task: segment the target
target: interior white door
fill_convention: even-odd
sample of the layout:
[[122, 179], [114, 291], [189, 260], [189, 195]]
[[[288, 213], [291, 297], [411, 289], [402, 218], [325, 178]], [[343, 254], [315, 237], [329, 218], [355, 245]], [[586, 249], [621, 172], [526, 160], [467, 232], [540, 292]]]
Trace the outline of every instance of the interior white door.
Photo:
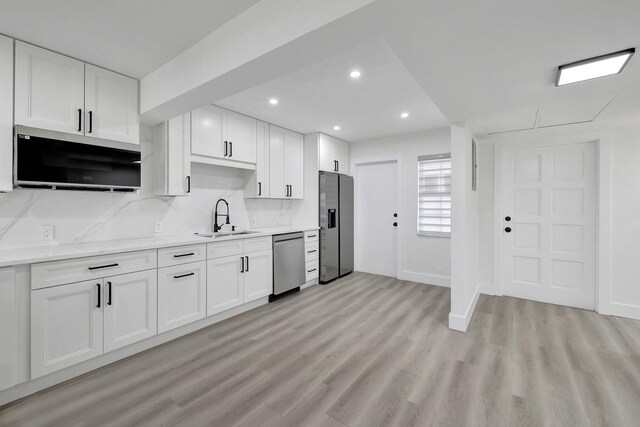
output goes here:
[[595, 310], [595, 251], [596, 229], [595, 221], [596, 197], [595, 143], [585, 143], [504, 151], [502, 176], [503, 196], [503, 262], [502, 281], [504, 294], [516, 297], [586, 309]]
[[31, 377], [36, 378], [92, 358], [103, 353], [103, 310], [104, 304], [102, 280], [89, 281], [40, 289], [31, 292]]
[[357, 166], [355, 180], [357, 205], [356, 228], [357, 267], [359, 271], [393, 277], [397, 277], [397, 227], [393, 224], [398, 220], [394, 216], [397, 212], [397, 194], [398, 190], [396, 162], [380, 162], [382, 163], [361, 164]]
[[104, 279], [104, 330], [105, 352], [111, 351], [153, 336], [157, 334], [157, 272], [156, 269], [110, 277]]
[[256, 163], [256, 119], [230, 111], [227, 111], [227, 139], [229, 144], [228, 159], [251, 163]]
[[227, 123], [226, 117], [227, 111], [218, 107], [209, 105], [191, 112], [191, 153], [194, 155], [219, 158], [226, 158], [224, 150], [224, 141], [227, 131], [226, 127]]
[[85, 68], [85, 135], [105, 139], [119, 141], [128, 143], [139, 144], [138, 91], [138, 84], [137, 80], [86, 63]]
[[84, 111], [84, 63], [80, 61], [34, 46], [17, 41], [15, 49], [15, 124], [63, 132], [84, 134], [85, 124], [83, 119]]

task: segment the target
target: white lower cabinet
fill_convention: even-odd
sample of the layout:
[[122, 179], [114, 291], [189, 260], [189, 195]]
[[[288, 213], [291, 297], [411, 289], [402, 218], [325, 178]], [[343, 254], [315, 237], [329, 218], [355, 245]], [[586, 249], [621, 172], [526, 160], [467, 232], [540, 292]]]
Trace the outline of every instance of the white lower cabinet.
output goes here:
[[210, 316], [243, 304], [243, 273], [245, 258], [241, 255], [234, 255], [226, 257], [209, 260], [207, 263], [207, 315]]
[[5, 269], [0, 269], [0, 371], [0, 391], [18, 384], [18, 297], [16, 277], [16, 272], [15, 268], [9, 268]]
[[246, 303], [262, 297], [272, 294], [272, 270], [273, 266], [272, 249], [246, 254], [246, 262], [243, 280], [244, 288], [244, 303]]
[[92, 280], [72, 284], [34, 290], [31, 296], [31, 377], [36, 378], [93, 358], [103, 353], [103, 324], [104, 320], [103, 311], [104, 304], [102, 280]]
[[207, 305], [206, 294], [206, 261], [197, 262], [163, 268], [158, 269], [158, 332], [161, 333], [193, 322], [205, 318]]
[[104, 279], [104, 351], [108, 352], [145, 339], [157, 334], [157, 270], [148, 270], [140, 272], [111, 277]]
[[157, 269], [104, 278], [34, 290], [31, 294], [31, 378], [36, 378], [85, 361], [109, 351], [140, 341], [157, 334]]

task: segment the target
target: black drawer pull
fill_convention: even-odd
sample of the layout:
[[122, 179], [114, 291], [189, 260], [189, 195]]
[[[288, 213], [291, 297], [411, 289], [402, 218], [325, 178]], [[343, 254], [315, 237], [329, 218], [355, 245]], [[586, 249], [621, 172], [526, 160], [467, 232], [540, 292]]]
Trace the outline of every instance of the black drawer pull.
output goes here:
[[317, 235], [313, 234], [315, 235], [309, 235], [306, 237], [310, 238], [317, 237]]
[[193, 252], [190, 253], [187, 253], [183, 254], [173, 255], [174, 258], [179, 258], [183, 257], [192, 256], [196, 254]]
[[317, 270], [316, 269], [316, 268], [309, 270], [306, 271], [310, 273]]
[[106, 268], [116, 267], [120, 265], [118, 263], [114, 263], [112, 264], [106, 265], [94, 267], [88, 267], [89, 270], [96, 270]]
[[310, 250], [312, 251], [307, 251], [307, 253], [313, 253], [318, 251], [316, 250]]
[[178, 279], [191, 276], [195, 275], [195, 273], [194, 272], [190, 272], [192, 273], [189, 273], [181, 275], [174, 276], [174, 279]]

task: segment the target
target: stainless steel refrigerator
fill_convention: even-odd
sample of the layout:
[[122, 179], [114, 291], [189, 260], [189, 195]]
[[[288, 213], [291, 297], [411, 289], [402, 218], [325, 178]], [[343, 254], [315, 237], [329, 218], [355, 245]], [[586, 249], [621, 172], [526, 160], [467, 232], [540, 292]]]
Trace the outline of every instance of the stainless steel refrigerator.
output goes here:
[[345, 275], [353, 271], [354, 259], [354, 195], [353, 178], [349, 176], [335, 173], [319, 172], [319, 212], [320, 234], [320, 283], [326, 283], [332, 280]]

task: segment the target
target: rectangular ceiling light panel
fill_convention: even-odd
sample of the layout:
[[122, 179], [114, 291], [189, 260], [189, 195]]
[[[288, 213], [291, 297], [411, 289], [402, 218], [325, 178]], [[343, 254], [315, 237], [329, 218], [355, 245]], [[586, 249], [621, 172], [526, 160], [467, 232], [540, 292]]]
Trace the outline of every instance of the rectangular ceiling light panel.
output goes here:
[[629, 61], [635, 51], [635, 47], [625, 50], [580, 61], [558, 67], [558, 71], [556, 79], [556, 86], [560, 86], [620, 73]]

